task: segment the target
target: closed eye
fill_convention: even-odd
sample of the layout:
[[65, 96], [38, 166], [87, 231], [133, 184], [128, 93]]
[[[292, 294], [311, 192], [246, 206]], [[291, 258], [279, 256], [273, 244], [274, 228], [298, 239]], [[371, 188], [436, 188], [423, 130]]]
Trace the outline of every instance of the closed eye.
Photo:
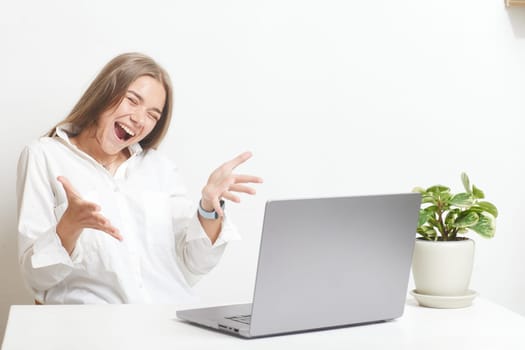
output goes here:
[[160, 119], [160, 115], [159, 115], [155, 113], [149, 113], [148, 116], [152, 119], [156, 121], [158, 121]]
[[[136, 106], [144, 103], [144, 100], [142, 96], [136, 92], [132, 90], [128, 90], [128, 95], [125, 97], [129, 100], [132, 105]], [[156, 121], [160, 120], [160, 119], [162, 115], [161, 109], [155, 107], [153, 108], [148, 109], [148, 117]]]
[[134, 105], [137, 105], [138, 103], [138, 102], [135, 98], [128, 96], [127, 95], [127, 99]]

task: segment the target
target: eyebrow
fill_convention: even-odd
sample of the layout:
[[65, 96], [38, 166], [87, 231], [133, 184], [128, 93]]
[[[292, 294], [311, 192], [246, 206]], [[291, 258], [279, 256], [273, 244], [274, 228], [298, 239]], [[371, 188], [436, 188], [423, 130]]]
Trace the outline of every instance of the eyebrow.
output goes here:
[[[132, 93], [142, 104], [144, 101], [144, 100], [142, 96], [136, 92], [132, 90], [128, 90], [129, 93]], [[153, 107], [152, 110], [159, 113], [161, 115], [162, 115], [162, 111], [155, 107]]]

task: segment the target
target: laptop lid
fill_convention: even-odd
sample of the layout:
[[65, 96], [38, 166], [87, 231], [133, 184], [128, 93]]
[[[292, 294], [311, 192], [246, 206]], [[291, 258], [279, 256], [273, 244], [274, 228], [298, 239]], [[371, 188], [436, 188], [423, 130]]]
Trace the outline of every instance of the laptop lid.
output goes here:
[[250, 336], [259, 336], [334, 327], [393, 319], [402, 315], [405, 302], [421, 197], [418, 193], [269, 201], [266, 205], [254, 293], [250, 331]]

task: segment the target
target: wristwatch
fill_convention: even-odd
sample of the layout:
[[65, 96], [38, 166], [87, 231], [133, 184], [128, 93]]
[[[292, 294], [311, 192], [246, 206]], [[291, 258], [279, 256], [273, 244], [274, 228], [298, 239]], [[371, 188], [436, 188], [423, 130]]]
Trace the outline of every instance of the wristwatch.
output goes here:
[[[210, 211], [207, 211], [202, 208], [201, 201], [199, 201], [198, 211], [201, 216], [206, 219], [215, 220], [213, 219], [218, 219], [219, 217], [218, 213], [214, 210]], [[225, 207], [225, 202], [224, 200], [220, 200], [220, 206], [223, 211]]]

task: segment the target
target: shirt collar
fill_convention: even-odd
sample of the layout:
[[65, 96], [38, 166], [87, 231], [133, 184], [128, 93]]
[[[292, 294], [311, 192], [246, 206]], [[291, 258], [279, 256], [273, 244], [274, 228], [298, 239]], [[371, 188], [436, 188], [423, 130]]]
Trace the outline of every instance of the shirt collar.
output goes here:
[[[72, 145], [70, 140], [70, 136], [78, 135], [80, 133], [80, 129], [76, 126], [71, 123], [65, 123], [56, 127], [55, 131], [54, 136], [58, 137], [65, 141], [67, 144]], [[138, 142], [129, 146], [128, 149], [131, 156], [137, 155], [143, 151], [142, 147]]]

